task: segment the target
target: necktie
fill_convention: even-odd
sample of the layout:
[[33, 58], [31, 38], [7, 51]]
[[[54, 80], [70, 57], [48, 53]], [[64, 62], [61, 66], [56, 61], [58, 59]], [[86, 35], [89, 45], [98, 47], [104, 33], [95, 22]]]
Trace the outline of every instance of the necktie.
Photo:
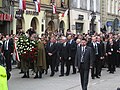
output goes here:
[[96, 55], [98, 55], [98, 48], [96, 43], [95, 46]]
[[50, 48], [53, 44], [54, 43], [50, 43]]
[[84, 62], [83, 59], [84, 54], [85, 50], [84, 46], [83, 48], [82, 46], [81, 58], [81, 62], [83, 63]]
[[5, 48], [4, 46], [5, 50], [8, 50], [8, 44], [6, 40], [5, 42]]
[[84, 47], [82, 47], [82, 53], [84, 53]]
[[63, 45], [65, 48], [66, 44], [66, 43], [64, 43]]

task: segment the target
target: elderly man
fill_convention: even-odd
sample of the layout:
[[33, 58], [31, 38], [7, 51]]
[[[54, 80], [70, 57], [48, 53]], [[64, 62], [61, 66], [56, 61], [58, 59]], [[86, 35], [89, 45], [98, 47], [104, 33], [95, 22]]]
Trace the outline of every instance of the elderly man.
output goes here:
[[[68, 49], [67, 38], [66, 37], [62, 37], [61, 40], [62, 43], [60, 47], [59, 53], [61, 65], [61, 75], [58, 76], [61, 76], [59, 77], [64, 76], [64, 68], [65, 62], [67, 67], [67, 64], [68, 63], [66, 63], [68, 59]], [[67, 69], [68, 69], [69, 68], [67, 68]]]

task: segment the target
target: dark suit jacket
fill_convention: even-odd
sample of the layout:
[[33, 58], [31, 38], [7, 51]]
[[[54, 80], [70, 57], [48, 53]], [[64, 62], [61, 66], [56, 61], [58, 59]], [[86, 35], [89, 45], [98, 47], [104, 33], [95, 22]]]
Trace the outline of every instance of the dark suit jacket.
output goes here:
[[100, 55], [102, 58], [105, 54], [105, 50], [104, 43], [101, 41], [99, 44], [100, 50], [99, 48], [100, 54]]
[[77, 45], [75, 41], [73, 39], [71, 44], [68, 43], [70, 42], [67, 42], [68, 46], [68, 49], [69, 53], [68, 51], [69, 57], [70, 57], [74, 58], [76, 53]]
[[59, 54], [61, 58], [68, 59], [69, 56], [68, 53], [69, 48], [68, 50], [68, 45], [67, 42], [65, 47], [64, 44], [61, 44]]
[[[108, 41], [106, 48], [106, 53], [111, 52], [116, 59], [115, 55], [116, 56], [117, 49], [116, 44], [114, 41], [112, 47]], [[113, 50], [112, 51], [112, 49], [113, 49]]]
[[[9, 39], [8, 46], [8, 51], [11, 53], [13, 53], [14, 49], [14, 44], [12, 39]], [[5, 40], [3, 43], [2, 52], [6, 51], [5, 50], [4, 46], [5, 44]]]
[[[93, 63], [93, 59], [94, 61], [93, 57], [93, 53], [91, 49], [91, 47], [86, 46], [84, 55], [83, 56], [84, 66], [84, 70], [88, 70], [90, 68], [90, 64], [92, 67]], [[81, 51], [81, 46], [78, 48], [77, 49], [75, 59], [75, 66], [79, 68], [80, 68], [81, 62], [81, 53], [82, 49]]]
[[[50, 42], [46, 45], [46, 52], [47, 52], [47, 54], [50, 53], [54, 54], [52, 55], [52, 58], [53, 56], [57, 56], [57, 50], [58, 50], [57, 45], [56, 43], [53, 43], [53, 45], [50, 47]], [[47, 55], [48, 56], [48, 55]]]
[[120, 51], [120, 39], [118, 39], [116, 43], [117, 50]]
[[[88, 45], [92, 48], [93, 56], [95, 58], [96, 51], [92, 42]], [[100, 47], [100, 44], [97, 43], [98, 51], [98, 57], [100, 58], [102, 55], [102, 51]]]

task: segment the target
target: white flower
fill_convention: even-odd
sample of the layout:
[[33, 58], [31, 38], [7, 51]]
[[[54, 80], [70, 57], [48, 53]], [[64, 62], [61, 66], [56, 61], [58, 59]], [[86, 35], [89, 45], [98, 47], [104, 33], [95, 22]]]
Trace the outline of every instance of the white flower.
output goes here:
[[23, 40], [20, 41], [23, 42]]

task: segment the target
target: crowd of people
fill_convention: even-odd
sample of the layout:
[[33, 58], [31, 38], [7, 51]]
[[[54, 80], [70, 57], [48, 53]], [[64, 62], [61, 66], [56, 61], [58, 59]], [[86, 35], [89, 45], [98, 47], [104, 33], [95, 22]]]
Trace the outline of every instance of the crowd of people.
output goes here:
[[[108, 68], [107, 72], [114, 74], [115, 70], [116, 72], [116, 67], [120, 67], [120, 34], [108, 33], [99, 33], [101, 34], [94, 33], [94, 35], [86, 34], [73, 34], [70, 30], [65, 34], [67, 35], [54, 33], [50, 35], [46, 34], [38, 35], [34, 30], [30, 29], [25, 33], [22, 31], [17, 34], [19, 35], [10, 35], [12, 36], [6, 35], [7, 36], [0, 35], [0, 42], [1, 60], [3, 54], [5, 58], [5, 62], [7, 71], [11, 71], [12, 70], [11, 61], [12, 56], [14, 52], [15, 47], [14, 43], [16, 43], [18, 55], [19, 55], [19, 60], [17, 61], [20, 65], [21, 73], [25, 73], [24, 74], [22, 78], [29, 78], [29, 69], [33, 70], [35, 74], [35, 78], [42, 78], [42, 74], [48, 74], [48, 69], [50, 69], [51, 73], [50, 72], [50, 77], [54, 76], [56, 72], [60, 71], [60, 73], [59, 77], [65, 76], [63, 75], [69, 76], [71, 72], [72, 71], [72, 74], [76, 74], [78, 72], [82, 73], [84, 72], [80, 70], [81, 66], [81, 64], [85, 64], [84, 58], [86, 58], [85, 54], [92, 55], [87, 57], [91, 58], [91, 61], [89, 62], [90, 66], [88, 65], [90, 67], [85, 66], [81, 68], [88, 69], [91, 69], [91, 77], [92, 79], [99, 78], [102, 76], [102, 68]], [[84, 51], [88, 50], [86, 49], [90, 49], [90, 54]], [[90, 48], [82, 48], [82, 46], [86, 46]], [[79, 51], [82, 50], [81, 52]], [[72, 70], [71, 69], [72, 66]]]

